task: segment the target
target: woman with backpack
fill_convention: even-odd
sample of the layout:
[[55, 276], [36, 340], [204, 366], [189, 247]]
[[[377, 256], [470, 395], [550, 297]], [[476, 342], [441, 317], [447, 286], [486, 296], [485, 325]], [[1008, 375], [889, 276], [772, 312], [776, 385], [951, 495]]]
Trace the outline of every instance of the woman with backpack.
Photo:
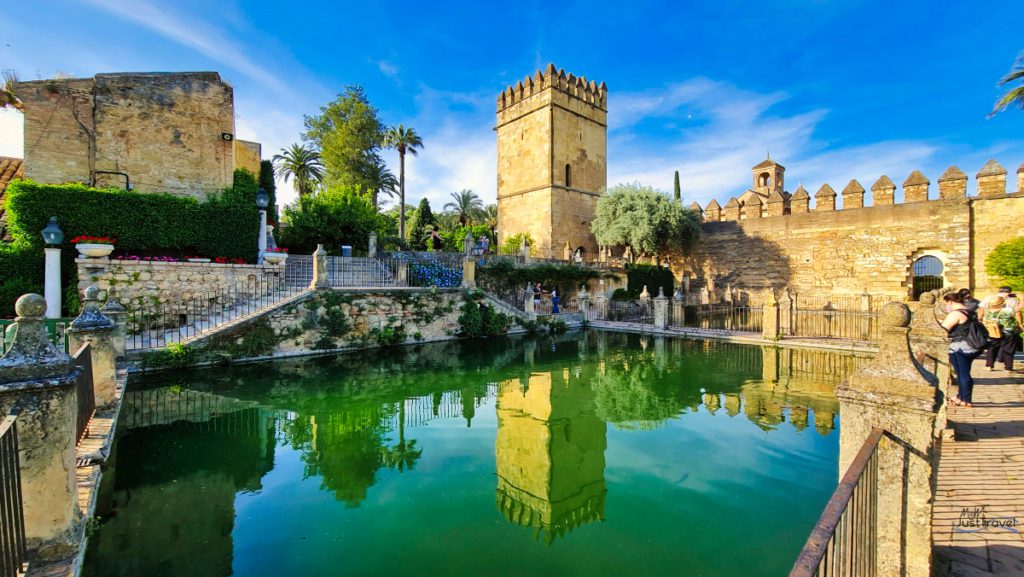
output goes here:
[[1014, 354], [1016, 346], [1016, 336], [1020, 331], [1020, 326], [1017, 319], [1019, 311], [1005, 299], [1001, 295], [988, 298], [984, 312], [984, 320], [986, 327], [990, 325], [994, 328], [988, 330], [991, 336], [994, 330], [998, 337], [994, 339], [986, 354], [986, 366], [991, 370], [995, 370], [995, 364], [1001, 361], [1006, 371], [1013, 371]]
[[978, 342], [979, 328], [982, 334], [987, 334], [984, 328], [978, 320], [976, 312], [970, 308], [965, 301], [970, 298], [959, 291], [945, 295], [947, 315], [941, 324], [946, 329], [950, 338], [949, 349], [949, 361], [958, 381], [958, 394], [949, 400], [952, 404], [958, 406], [973, 407], [972, 396], [974, 382], [971, 373], [971, 365], [985, 347]]

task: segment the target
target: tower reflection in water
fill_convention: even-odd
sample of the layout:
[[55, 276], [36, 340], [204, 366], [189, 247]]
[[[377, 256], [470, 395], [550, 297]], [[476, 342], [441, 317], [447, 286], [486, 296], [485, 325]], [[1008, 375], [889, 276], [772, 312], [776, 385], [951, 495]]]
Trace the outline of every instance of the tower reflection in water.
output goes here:
[[498, 388], [496, 456], [498, 508], [508, 521], [533, 529], [537, 538], [548, 542], [579, 526], [604, 518], [606, 425], [596, 414], [593, 392], [586, 382], [570, 373], [569, 369], [535, 373], [500, 383]]

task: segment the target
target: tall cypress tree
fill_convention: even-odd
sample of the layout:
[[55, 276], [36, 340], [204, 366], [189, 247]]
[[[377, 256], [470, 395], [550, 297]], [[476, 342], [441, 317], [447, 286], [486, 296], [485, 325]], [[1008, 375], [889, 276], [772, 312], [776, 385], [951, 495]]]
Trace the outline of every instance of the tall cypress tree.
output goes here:
[[272, 161], [268, 160], [262, 160], [260, 164], [259, 182], [259, 186], [264, 189], [269, 197], [268, 214], [272, 222], [276, 223], [279, 221], [278, 216], [278, 207], [276, 201], [276, 184], [274, 178], [274, 170]]
[[681, 192], [679, 172], [677, 169], [674, 174], [674, 200], [677, 202], [681, 202]]
[[410, 246], [414, 250], [426, 250], [426, 240], [430, 235], [426, 227], [438, 224], [433, 213], [427, 198], [422, 198], [419, 204], [415, 215], [410, 225], [408, 233], [409, 237], [408, 241]]

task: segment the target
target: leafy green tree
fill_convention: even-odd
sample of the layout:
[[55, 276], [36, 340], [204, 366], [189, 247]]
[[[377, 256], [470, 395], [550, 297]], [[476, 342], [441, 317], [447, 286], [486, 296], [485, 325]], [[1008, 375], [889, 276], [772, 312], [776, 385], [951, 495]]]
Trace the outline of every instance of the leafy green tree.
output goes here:
[[625, 246], [630, 247], [635, 256], [648, 256], [662, 254], [677, 250], [685, 250], [699, 237], [700, 227], [697, 218], [691, 211], [672, 201], [664, 194], [648, 186], [633, 183], [616, 185], [608, 194], [598, 199], [595, 219], [592, 224], [592, 229], [599, 244]]
[[466, 227], [467, 223], [480, 216], [484, 213], [484, 206], [482, 201], [476, 193], [469, 189], [464, 189], [460, 191], [451, 193], [452, 200], [444, 205], [444, 210], [450, 210], [457, 214], [460, 225]]
[[681, 203], [681, 190], [679, 172], [677, 169], [674, 174], [674, 187], [673, 200], [677, 202], [677, 203]]
[[262, 160], [260, 164], [259, 186], [265, 190], [269, 197], [268, 215], [271, 221], [275, 223], [279, 221], [278, 208], [276, 200], [276, 184], [274, 174], [275, 174], [272, 161], [268, 160]]
[[1016, 286], [1024, 287], [1024, 236], [1004, 242], [994, 248], [986, 258], [986, 273], [1011, 286]]
[[382, 161], [369, 166], [370, 171], [368, 175], [370, 181], [373, 182], [375, 187], [372, 192], [372, 202], [375, 207], [378, 206], [378, 199], [381, 192], [389, 196], [393, 196], [397, 193], [398, 181], [395, 177]]
[[1010, 72], [999, 81], [999, 86], [1006, 86], [1015, 82], [1021, 82], [1020, 85], [1010, 89], [998, 99], [990, 116], [991, 116], [1010, 107], [1016, 107], [1024, 110], [1024, 53], [1021, 53], [1015, 62], [1013, 67]]
[[[405, 154], [408, 153], [414, 156], [418, 155], [418, 149], [423, 147], [422, 139], [412, 127], [407, 129], [400, 123], [397, 127], [391, 127], [386, 131], [384, 139], [386, 145], [398, 151], [400, 163], [399, 190], [400, 206], [405, 207]], [[400, 236], [405, 239], [405, 231], [404, 226], [405, 218], [403, 213], [400, 218]]]
[[322, 191], [318, 194], [300, 197], [296, 204], [285, 208], [284, 219], [289, 225], [282, 230], [279, 244], [295, 252], [310, 254], [320, 242], [332, 251], [337, 251], [342, 244], [352, 246], [357, 250], [367, 250], [369, 233], [381, 230], [384, 224], [384, 219], [361, 190], [350, 186], [334, 186]]
[[312, 194], [318, 184], [324, 179], [324, 167], [321, 161], [320, 154], [313, 149], [301, 144], [293, 143], [288, 149], [284, 149], [273, 157], [273, 164], [278, 174], [286, 183], [294, 177], [298, 194], [304, 196]]
[[375, 169], [382, 161], [378, 152], [383, 141], [384, 125], [380, 120], [378, 110], [370, 104], [364, 89], [357, 85], [349, 85], [337, 98], [320, 108], [320, 114], [304, 116], [305, 129], [304, 138], [318, 149], [325, 169], [325, 183], [329, 186], [342, 185], [359, 187], [363, 190], [372, 191], [383, 188], [380, 182], [374, 179]]
[[526, 240], [531, 256], [536, 255], [534, 248], [534, 241], [529, 233], [518, 233], [507, 237], [502, 245], [500, 253], [510, 255], [518, 255], [524, 238]]
[[426, 250], [426, 241], [430, 234], [427, 227], [437, 225], [437, 221], [433, 213], [429, 202], [426, 198], [422, 198], [416, 210], [416, 213], [410, 224], [409, 235], [409, 243], [413, 250]]

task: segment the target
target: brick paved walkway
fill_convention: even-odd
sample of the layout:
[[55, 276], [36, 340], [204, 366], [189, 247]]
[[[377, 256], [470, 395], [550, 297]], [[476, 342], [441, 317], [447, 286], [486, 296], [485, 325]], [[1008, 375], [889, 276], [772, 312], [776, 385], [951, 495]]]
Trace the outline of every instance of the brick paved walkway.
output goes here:
[[[991, 576], [1024, 577], [1024, 373], [999, 370], [990, 372], [979, 359], [972, 370], [975, 377], [974, 408], [949, 407], [948, 426], [953, 430], [953, 438], [945, 437], [941, 445], [936, 497], [933, 513], [934, 561], [935, 574], [939, 577], [986, 577]], [[997, 524], [1012, 523], [1011, 527], [993, 526], [993, 521]], [[1018, 359], [1017, 367], [1024, 366]]]

